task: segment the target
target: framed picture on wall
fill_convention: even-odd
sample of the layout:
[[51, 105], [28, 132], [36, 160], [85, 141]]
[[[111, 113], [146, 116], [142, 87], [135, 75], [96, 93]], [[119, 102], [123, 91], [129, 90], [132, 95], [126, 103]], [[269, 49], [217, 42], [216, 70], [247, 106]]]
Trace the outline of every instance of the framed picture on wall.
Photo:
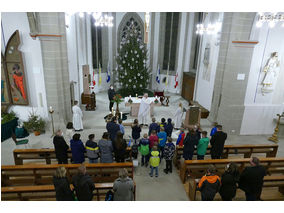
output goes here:
[[1, 53], [1, 108], [3, 108], [5, 106], [6, 109], [11, 103], [11, 99], [10, 88], [8, 83], [7, 72], [4, 60], [4, 57]]
[[27, 91], [26, 80], [23, 63], [22, 56], [21, 52], [18, 50], [18, 46], [19, 46], [21, 42], [20, 41], [19, 31], [18, 30], [14, 32], [14, 33], [10, 38], [7, 44], [5, 52], [5, 65], [7, 73], [8, 86], [10, 91], [11, 97], [11, 101], [12, 105], [27, 105], [29, 104]]

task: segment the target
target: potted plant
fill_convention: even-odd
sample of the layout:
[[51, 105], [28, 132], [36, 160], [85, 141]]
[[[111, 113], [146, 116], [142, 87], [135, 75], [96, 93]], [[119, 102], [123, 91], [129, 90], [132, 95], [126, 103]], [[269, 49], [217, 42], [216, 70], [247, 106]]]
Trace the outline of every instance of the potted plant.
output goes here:
[[45, 120], [38, 115], [33, 111], [30, 114], [27, 122], [24, 122], [24, 128], [25, 128], [30, 132], [34, 132], [35, 136], [37, 136], [44, 132], [45, 132], [45, 128], [46, 124]]
[[113, 98], [113, 102], [116, 103], [116, 116], [119, 116], [120, 112], [119, 111], [119, 105], [122, 101], [123, 103], [122, 96], [120, 94], [116, 94]]
[[11, 111], [10, 113], [5, 112], [1, 112], [1, 141], [3, 141], [11, 137], [12, 134], [14, 129], [15, 129], [18, 124], [18, 118], [15, 112]]

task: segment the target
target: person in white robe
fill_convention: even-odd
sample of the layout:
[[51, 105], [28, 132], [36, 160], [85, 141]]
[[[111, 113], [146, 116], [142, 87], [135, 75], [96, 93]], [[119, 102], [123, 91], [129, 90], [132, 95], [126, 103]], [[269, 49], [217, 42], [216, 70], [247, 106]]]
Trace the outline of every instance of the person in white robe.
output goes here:
[[176, 111], [174, 115], [174, 121], [173, 119], [174, 123], [174, 127], [177, 129], [181, 128], [182, 121], [183, 111], [182, 103], [179, 103], [179, 106]]
[[145, 93], [142, 99], [141, 100], [141, 101], [138, 114], [138, 121], [139, 123], [144, 125], [148, 125], [148, 122], [150, 118], [150, 113], [151, 101], [152, 100], [148, 99], [148, 95], [149, 94]]
[[79, 106], [78, 105], [78, 101], [74, 101], [74, 105], [75, 104], [72, 108], [73, 116], [73, 126], [76, 132], [77, 131], [83, 130], [83, 126], [82, 121], [83, 114]]

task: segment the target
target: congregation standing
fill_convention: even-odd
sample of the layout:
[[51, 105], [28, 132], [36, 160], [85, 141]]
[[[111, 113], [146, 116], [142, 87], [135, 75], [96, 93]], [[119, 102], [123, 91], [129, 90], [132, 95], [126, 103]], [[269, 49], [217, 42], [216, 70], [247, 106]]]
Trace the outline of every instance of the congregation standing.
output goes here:
[[[164, 118], [158, 123], [154, 117], [149, 125], [148, 134], [146, 132], [141, 139], [142, 128], [146, 123], [146, 117], [140, 117], [141, 125], [136, 118], [131, 126], [133, 143], [131, 148], [132, 156], [136, 160], [139, 151], [141, 158], [141, 166], [150, 167], [149, 173], [150, 177], [159, 177], [159, 168], [163, 159], [165, 160], [165, 167], [162, 171], [166, 174], [173, 172], [172, 164], [176, 146], [183, 147], [183, 160], [192, 160], [196, 149], [196, 160], [203, 160], [207, 152], [208, 145], [211, 145], [210, 155], [212, 159], [221, 159], [227, 135], [222, 129], [222, 125], [215, 124], [210, 133], [211, 140], [207, 136], [207, 131], [203, 131], [198, 125], [189, 128], [186, 133], [181, 124], [183, 108], [180, 103], [175, 115], [173, 124], [171, 118], [166, 119]], [[94, 134], [89, 134], [85, 147], [80, 138], [81, 135], [75, 132], [83, 129], [81, 120], [82, 115], [76, 102], [73, 108], [73, 120], [76, 124], [69, 122], [66, 127], [66, 135], [67, 143], [64, 138], [62, 131], [58, 130], [53, 140], [57, 160], [59, 164], [68, 164], [68, 157], [67, 153], [70, 145], [72, 155], [71, 162], [81, 164], [78, 170], [78, 174], [73, 177], [71, 182], [74, 186], [73, 193], [69, 187], [69, 183], [66, 177], [66, 171], [64, 167], [59, 167], [56, 171], [53, 181], [55, 186], [57, 200], [74, 200], [74, 191], [78, 200], [92, 200], [92, 192], [94, 189], [94, 185], [83, 164], [85, 160], [85, 153], [90, 163], [99, 163], [124, 162], [129, 157], [127, 149], [130, 146], [124, 138], [125, 134], [125, 128], [121, 119], [117, 122], [117, 117], [112, 117], [111, 121], [106, 124], [106, 128], [107, 132], [104, 132], [101, 139], [96, 143]], [[250, 162], [251, 166], [245, 168], [241, 174], [237, 165], [233, 163], [227, 165], [223, 174], [219, 177], [216, 173], [216, 168], [212, 165], [209, 166], [205, 175], [200, 179], [197, 189], [201, 191], [201, 199], [205, 201], [214, 200], [215, 195], [219, 193], [223, 201], [230, 201], [234, 199], [237, 189], [240, 188], [245, 192], [246, 200], [260, 200], [260, 196], [263, 183], [263, 178], [266, 174], [264, 167], [259, 164], [258, 158], [253, 157]], [[113, 200], [133, 200], [133, 180], [127, 176], [127, 170], [123, 169], [119, 172], [119, 177], [114, 183], [113, 192], [114, 190]], [[178, 130], [177, 142], [173, 144], [172, 133], [174, 129]], [[146, 115], [150, 106], [147, 102], [147, 96], [144, 96]], [[109, 96], [113, 94], [114, 90], [110, 87]]]

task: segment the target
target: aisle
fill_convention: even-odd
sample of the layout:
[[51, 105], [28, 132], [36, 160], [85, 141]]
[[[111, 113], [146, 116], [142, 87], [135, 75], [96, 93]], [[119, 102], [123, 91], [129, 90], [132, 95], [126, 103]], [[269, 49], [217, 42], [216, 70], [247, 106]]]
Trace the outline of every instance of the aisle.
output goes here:
[[[150, 177], [149, 175], [150, 169], [148, 165], [148, 168], [139, 166], [135, 169], [134, 179], [137, 185], [136, 192], [136, 200], [139, 201], [187, 201], [189, 200], [184, 187], [180, 180], [178, 172], [174, 166], [173, 168], [173, 172], [166, 174], [162, 171], [165, 167], [165, 160], [163, 160], [159, 167], [159, 177], [154, 177], [156, 176]], [[139, 156], [139, 164], [141, 160]]]

